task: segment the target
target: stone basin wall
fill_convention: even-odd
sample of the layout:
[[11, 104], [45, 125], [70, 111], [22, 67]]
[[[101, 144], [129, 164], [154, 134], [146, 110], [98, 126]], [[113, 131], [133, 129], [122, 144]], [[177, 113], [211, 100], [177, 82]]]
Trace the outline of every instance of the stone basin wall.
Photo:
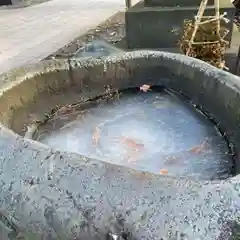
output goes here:
[[194, 61], [190, 58], [185, 58], [177, 54], [146, 52], [136, 51], [133, 58], [127, 53], [103, 59], [67, 60], [60, 60], [48, 61], [14, 71], [2, 76], [2, 82], [6, 82], [7, 91], [3, 90], [0, 101], [0, 121], [6, 126], [15, 130], [15, 126], [22, 126], [32, 119], [21, 119], [22, 115], [19, 116], [19, 110], [39, 116], [52, 109], [57, 104], [63, 104], [70, 103], [104, 94], [107, 86], [118, 89], [141, 86], [142, 84], [159, 85], [164, 85], [184, 94], [187, 97], [195, 104], [202, 108], [205, 113], [217, 123], [235, 147], [236, 152], [240, 147], [240, 133], [238, 130], [238, 125], [240, 117], [239, 94], [239, 78], [226, 72], [220, 71], [205, 64], [199, 61]]
[[40, 115], [53, 108], [56, 103], [62, 104], [96, 96], [104, 93], [107, 85], [119, 89], [139, 86], [143, 84], [164, 85], [184, 94], [195, 104], [200, 105], [207, 114], [217, 122], [235, 148], [237, 172], [240, 171], [239, 157], [240, 141], [239, 119], [240, 115], [240, 78], [217, 69], [199, 60], [172, 53], [148, 51], [135, 51], [99, 59], [52, 60], [12, 71], [0, 76], [2, 87], [0, 94], [0, 152], [1, 173], [0, 178], [0, 234], [6, 239], [16, 239], [20, 234], [25, 239], [105, 239], [106, 235], [116, 224], [121, 231], [129, 232], [131, 239], [177, 239], [169, 235], [181, 234], [187, 239], [228, 239], [231, 224], [240, 216], [239, 176], [223, 181], [198, 183], [187, 179], [178, 179], [141, 172], [91, 159], [75, 154], [56, 151], [42, 144], [23, 138], [13, 132], [32, 120], [26, 117], [28, 113]]

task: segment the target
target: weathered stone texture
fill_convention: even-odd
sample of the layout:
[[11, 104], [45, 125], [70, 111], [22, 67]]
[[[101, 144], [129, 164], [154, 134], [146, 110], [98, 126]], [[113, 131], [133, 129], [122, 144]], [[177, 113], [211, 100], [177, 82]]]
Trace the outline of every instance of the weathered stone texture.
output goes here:
[[[127, 231], [131, 233], [131, 239], [176, 239], [169, 236], [179, 234], [193, 240], [199, 239], [212, 240], [224, 235], [225, 240], [230, 233], [226, 230], [240, 215], [240, 201], [239, 197], [240, 181], [239, 176], [224, 181], [208, 182], [194, 182], [188, 179], [178, 179], [141, 172], [92, 159], [76, 154], [57, 151], [37, 142], [25, 139], [6, 128], [15, 114], [17, 109], [21, 107], [28, 109], [34, 95], [41, 97], [46, 92], [56, 88], [61, 91], [78, 88], [82, 94], [96, 95], [104, 92], [104, 85], [110, 84], [114, 87], [122, 89], [131, 86], [138, 86], [144, 83], [165, 85], [182, 92], [209, 113], [226, 133], [236, 148], [240, 150], [240, 130], [238, 129], [240, 108], [240, 78], [217, 69], [201, 61], [180, 55], [163, 52], [143, 51], [135, 51], [99, 59], [72, 60], [68, 61], [58, 60], [45, 62], [26, 68], [14, 70], [0, 77], [0, 82], [4, 81], [4, 88], [0, 93], [0, 107], [1, 111], [0, 120], [3, 124], [0, 128], [0, 158], [1, 168], [0, 181], [1, 185], [0, 196], [1, 215], [6, 217], [0, 218], [0, 230], [5, 239], [16, 239], [17, 235], [22, 235], [26, 239], [62, 239], [66, 240], [79, 239], [105, 239], [105, 235], [111, 230], [114, 224], [118, 226], [121, 231]], [[3, 110], [7, 115], [2, 114]], [[237, 157], [237, 166], [239, 161]]]

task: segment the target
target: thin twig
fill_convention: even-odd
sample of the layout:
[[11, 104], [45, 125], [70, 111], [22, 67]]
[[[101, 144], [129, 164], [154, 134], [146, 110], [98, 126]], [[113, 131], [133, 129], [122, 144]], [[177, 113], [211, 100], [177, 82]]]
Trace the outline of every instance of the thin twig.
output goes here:
[[229, 41], [226, 41], [224, 39], [228, 34], [230, 31], [228, 29], [221, 38], [221, 41], [225, 41], [227, 43], [229, 43]]
[[36, 133], [38, 129], [38, 127], [39, 125], [35, 122], [33, 123], [29, 126], [27, 126], [27, 130], [25, 134], [24, 138], [33, 139], [33, 138]]
[[[209, 18], [215, 18], [217, 16], [215, 15], [213, 16], [202, 16], [202, 19]], [[222, 16], [226, 16], [226, 12], [221, 15]], [[195, 17], [195, 21], [197, 16], [197, 14]]]
[[208, 20], [203, 21], [199, 23], [199, 25], [203, 25], [204, 24], [209, 23], [223, 19], [224, 19], [224, 15], [222, 15], [218, 17], [215, 16], [215, 17]]
[[208, 45], [212, 44], [215, 44], [220, 42], [221, 41], [226, 43], [230, 43], [229, 42], [222, 39], [219, 41], [220, 40], [213, 41], [209, 42], [211, 41], [203, 42], [193, 42], [192, 45], [205, 45], [210, 44]]
[[229, 68], [228, 67], [224, 65], [223, 68], [224, 69], [228, 71], [229, 71]]

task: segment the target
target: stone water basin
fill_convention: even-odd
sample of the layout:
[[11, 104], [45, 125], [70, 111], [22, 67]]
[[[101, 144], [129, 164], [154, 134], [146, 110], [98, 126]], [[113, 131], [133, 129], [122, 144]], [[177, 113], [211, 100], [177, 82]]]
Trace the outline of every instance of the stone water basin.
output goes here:
[[[33, 239], [70, 240], [77, 239], [100, 240], [113, 239], [136, 240], [140, 239], [155, 240], [189, 239], [194, 240], [230, 240], [234, 234], [233, 225], [239, 226], [240, 206], [239, 152], [240, 146], [239, 120], [240, 116], [240, 77], [219, 70], [198, 60], [172, 53], [148, 51], [135, 51], [97, 59], [51, 60], [11, 71], [0, 76], [2, 87], [0, 94], [0, 229], [1, 239]], [[60, 110], [67, 109], [73, 103], [81, 103], [75, 111], [55, 115]], [[141, 92], [139, 87], [145, 84], [151, 85], [151, 91]], [[115, 96], [110, 98], [96, 98], [99, 96]], [[35, 129], [30, 135], [29, 129]], [[57, 104], [58, 111], [53, 111]]]
[[157, 174], [165, 174], [177, 177], [190, 177], [197, 180], [205, 180], [224, 179], [232, 175], [233, 159], [229, 153], [228, 144], [223, 137], [214, 124], [182, 97], [179, 96], [160, 87], [153, 87], [147, 92], [141, 92], [139, 88], [125, 90], [117, 97], [119, 98], [105, 104], [100, 104], [93, 108], [83, 109], [86, 110], [78, 115], [75, 113], [61, 114], [40, 128], [36, 140], [54, 148], [60, 150], [77, 153], [114, 164], [127, 166], [134, 169], [150, 172]]

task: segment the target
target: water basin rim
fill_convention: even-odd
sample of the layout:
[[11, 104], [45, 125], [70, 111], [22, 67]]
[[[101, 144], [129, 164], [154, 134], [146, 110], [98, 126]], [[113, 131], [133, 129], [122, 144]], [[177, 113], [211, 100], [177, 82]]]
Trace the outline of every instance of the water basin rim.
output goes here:
[[[231, 86], [235, 86], [239, 78], [234, 75], [227, 72], [224, 72], [200, 60], [192, 58], [178, 54], [168, 52], [154, 51], [142, 51], [138, 50], [138, 51], [127, 52], [105, 57], [102, 57], [97, 59], [91, 58], [63, 60], [64, 59], [49, 60], [28, 66], [14, 69], [7, 73], [0, 75], [0, 79], [6, 80], [8, 77], [12, 78], [12, 76], [15, 80], [3, 86], [3, 88], [0, 92], [0, 97], [7, 91], [12, 88], [13, 88], [25, 80], [33, 78], [37, 75], [52, 72], [52, 71], [69, 70], [71, 71], [72, 65], [77, 65], [77, 67], [82, 68], [88, 67], [94, 65], [103, 66], [108, 63], [116, 63], [125, 60], [137, 59], [146, 58], [150, 60], [156, 58], [161, 58], [175, 62], [181, 62], [181, 65], [193, 65], [195, 69], [199, 69], [200, 71], [204, 71], [204, 74], [217, 75], [224, 76], [230, 81], [226, 84]], [[31, 144], [39, 144], [41, 143], [31, 140], [30, 139]], [[55, 151], [46, 145], [45, 147], [50, 151]], [[22, 137], [15, 133], [20, 140]], [[68, 155], [71, 153], [63, 153]], [[1, 127], [4, 128], [4, 126]]]
[[37, 75], [54, 71], [66, 70], [70, 70], [75, 65], [79, 67], [86, 68], [92, 65], [96, 66], [100, 65], [104, 66], [109, 63], [120, 63], [124, 61], [136, 59], [163, 59], [168, 60], [174, 62], [181, 63], [182, 66], [189, 66], [194, 67], [196, 71], [200, 71], [207, 75], [218, 78], [220, 77], [228, 80], [227, 84], [234, 87], [239, 84], [240, 77], [226, 71], [217, 68], [201, 60], [183, 55], [178, 53], [174, 53], [162, 51], [137, 50], [133, 51], [125, 52], [121, 53], [117, 53], [113, 55], [96, 58], [88, 57], [79, 58], [59, 59], [49, 59], [41, 62], [25, 65], [21, 67], [11, 69], [11, 70], [5, 73], [0, 74], [1, 86], [0, 94], [15, 86], [20, 83], [29, 78], [33, 78]]
[[[228, 151], [224, 152], [230, 156], [234, 162], [235, 150], [231, 145], [226, 136], [220, 127], [218, 123], [211, 118], [211, 114], [207, 114], [201, 107], [191, 102], [191, 99], [189, 99], [185, 96], [179, 92], [175, 90], [170, 88], [166, 88], [166, 86], [152, 85], [149, 93], [153, 93], [164, 92], [169, 95], [180, 100], [189, 108], [194, 109], [198, 112], [214, 126], [218, 133], [225, 142], [227, 146]], [[114, 89], [109, 92], [92, 98], [88, 98], [83, 101], [75, 102], [67, 106], [74, 109], [77, 107], [77, 109], [87, 109], [97, 106], [93, 103], [103, 100], [107, 98], [111, 101], [112, 99], [113, 103], [117, 98], [117, 100], [121, 99], [122, 94], [130, 93], [137, 94], [141, 93], [139, 87], [131, 87], [126, 89]], [[44, 122], [40, 121], [33, 124], [35, 129], [39, 128], [35, 126], [39, 124], [39, 127], [43, 126], [49, 122], [54, 119], [54, 115], [56, 115], [59, 110], [61, 111], [62, 106], [58, 106], [46, 113], [48, 117]], [[35, 137], [29, 137], [32, 139], [37, 141], [38, 137], [35, 134], [35, 130], [32, 134], [32, 128], [29, 128], [30, 131], [27, 132], [27, 137], [29, 133]], [[187, 178], [194, 181], [194, 177], [189, 176], [182, 177], [179, 176], [176, 178], [181, 179]], [[85, 154], [76, 152], [76, 154], [80, 154], [81, 158], [82, 157], [88, 158]], [[201, 179], [201, 182], [209, 183], [209, 179]], [[65, 152], [62, 150], [60, 151], [63, 153], [71, 152], [71, 150]], [[117, 158], [112, 162], [119, 161], [118, 157], [114, 157]], [[234, 176], [236, 175], [234, 170], [231, 171]], [[101, 161], [98, 157], [94, 157], [100, 161]], [[50, 143], [49, 148], [53, 147]], [[41, 142], [43, 144], [49, 144]], [[212, 178], [211, 181], [215, 181]], [[230, 176], [226, 177], [229, 178]], [[26, 134], [25, 137], [26, 139]]]
[[[176, 223], [179, 229], [190, 233], [190, 239], [196, 239], [195, 234], [200, 238], [212, 240], [219, 235], [220, 228], [217, 219], [223, 211], [225, 218], [228, 213], [231, 218], [235, 218], [239, 212], [235, 203], [239, 202], [238, 193], [240, 179], [239, 175], [229, 179], [211, 182], [194, 182], [187, 179], [177, 179], [165, 176], [148, 175], [150, 179], [143, 178], [134, 179], [131, 174], [130, 169], [89, 159], [85, 159], [79, 155], [70, 153], [58, 152], [38, 142], [25, 139], [0, 123], [0, 146], [1, 150], [0, 159], [2, 166], [0, 177], [2, 185], [1, 208], [7, 210], [9, 215], [22, 220], [19, 226], [24, 231], [33, 232], [37, 235], [36, 239], [43, 239], [55, 225], [50, 225], [44, 217], [45, 212], [52, 209], [57, 212], [62, 225], [58, 224], [67, 235], [69, 229], [74, 230], [77, 223], [82, 223], [80, 213], [89, 208], [93, 202], [90, 197], [95, 196], [101, 191], [105, 192], [110, 195], [115, 210], [122, 206], [118, 201], [122, 196], [122, 190], [130, 196], [127, 202], [127, 206], [132, 206], [136, 209], [136, 215], [140, 217], [145, 209], [153, 209], [157, 214], [153, 213], [154, 218], [160, 217], [157, 221], [157, 228], [149, 222], [150, 226], [146, 225], [137, 232], [139, 238], [152, 239], [147, 235], [154, 229], [160, 229], [157, 234], [168, 230], [168, 226], [163, 228], [158, 221], [166, 216], [162, 213], [168, 212], [170, 206], [175, 206], [173, 214], [176, 214]], [[240, 78], [217, 69], [201, 61], [177, 54], [149, 51], [135, 51], [99, 59], [55, 60], [50, 60], [21, 68], [15, 69], [0, 76], [3, 89], [0, 93], [0, 98], [7, 91], [21, 82], [47, 72], [63, 70], [69, 70], [75, 63], [79, 68], [94, 65], [102, 66], [106, 63], [138, 59], [159, 59], [159, 65], [172, 63], [172, 70], [176, 70], [177, 66], [186, 70], [192, 68], [196, 71], [222, 81], [227, 81], [234, 89], [234, 84], [240, 88]], [[192, 225], [183, 222], [183, 215], [192, 220], [198, 229], [197, 233], [192, 230]], [[72, 204], [72, 200], [83, 203], [85, 208], [80, 210]], [[99, 209], [101, 204], [97, 205], [99, 213], [108, 211], [112, 214], [111, 209], [106, 202], [106, 208]], [[208, 222], [216, 223], [215, 228], [208, 228]], [[109, 175], [112, 182], [106, 184], [105, 176]], [[169, 200], [170, 204], [167, 209], [162, 206]], [[56, 201], [52, 205], [51, 198], [56, 194]], [[206, 205], [203, 199], [208, 201], [212, 200], [213, 204]], [[91, 186], [83, 191], [81, 187], [87, 184]], [[101, 223], [106, 224], [101, 218], [98, 226], [102, 229]], [[64, 191], [68, 186], [75, 191]], [[131, 223], [136, 218], [129, 216]], [[74, 239], [69, 233], [67, 239]], [[207, 228], [210, 235], [205, 236]], [[88, 189], [95, 192], [89, 194]], [[190, 209], [182, 207], [188, 205]], [[140, 191], [143, 197], [139, 198]], [[233, 203], [236, 208], [232, 210]], [[73, 221], [68, 220], [69, 215]], [[134, 192], [138, 198], [134, 198]], [[199, 211], [199, 200], [201, 205]], [[166, 217], [167, 221], [172, 219]], [[70, 223], [67, 227], [65, 223]], [[96, 191], [93, 189], [98, 186]]]

